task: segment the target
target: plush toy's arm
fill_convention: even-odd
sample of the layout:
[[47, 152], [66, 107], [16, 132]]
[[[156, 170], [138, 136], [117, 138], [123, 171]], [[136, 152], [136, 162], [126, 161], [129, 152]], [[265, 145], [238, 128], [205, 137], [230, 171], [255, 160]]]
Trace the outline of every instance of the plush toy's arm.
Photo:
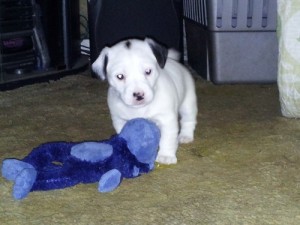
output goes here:
[[103, 143], [93, 142], [83, 142], [72, 147], [71, 151], [71, 155], [83, 161], [94, 162], [99, 162], [104, 160], [111, 156], [113, 152], [113, 148], [111, 145]]
[[110, 192], [116, 189], [120, 184], [123, 178], [121, 173], [120, 171], [116, 169], [112, 169], [104, 174], [103, 175], [100, 179], [98, 187], [98, 191], [103, 193], [106, 192]]

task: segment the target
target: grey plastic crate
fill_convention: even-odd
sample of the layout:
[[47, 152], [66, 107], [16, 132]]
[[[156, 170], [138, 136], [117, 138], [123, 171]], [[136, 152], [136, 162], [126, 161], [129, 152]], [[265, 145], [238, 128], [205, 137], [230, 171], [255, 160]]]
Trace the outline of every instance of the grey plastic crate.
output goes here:
[[189, 64], [203, 77], [216, 83], [243, 83], [266, 82], [275, 82], [277, 77], [277, 70], [278, 48], [276, 32], [277, 4], [277, 0], [183, 0], [186, 34], [188, 58]]

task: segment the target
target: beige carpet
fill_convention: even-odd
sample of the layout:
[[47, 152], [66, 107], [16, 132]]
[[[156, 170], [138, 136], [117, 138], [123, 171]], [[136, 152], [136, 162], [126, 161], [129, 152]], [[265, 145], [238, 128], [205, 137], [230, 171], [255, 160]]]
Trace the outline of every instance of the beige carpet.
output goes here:
[[[195, 143], [180, 146], [178, 154], [178, 164], [174, 166], [159, 166], [151, 173], [132, 180], [125, 180], [117, 190], [107, 194], [98, 193], [96, 184], [79, 185], [63, 190], [30, 193], [28, 197], [21, 201], [14, 200], [11, 195], [12, 183], [0, 178], [0, 224], [128, 224], [132, 225], [151, 224], [226, 224], [230, 225], [235, 224], [300, 224], [300, 120], [281, 118], [276, 85], [229, 85], [216, 86], [198, 78], [196, 82], [199, 106], [198, 124]], [[61, 140], [68, 141], [76, 141], [105, 139], [114, 133], [106, 103], [106, 83], [90, 78], [85, 71], [85, 75], [68, 76], [57, 81], [32, 85], [0, 93], [0, 160], [9, 157], [21, 158], [28, 154], [32, 148], [44, 142]]]

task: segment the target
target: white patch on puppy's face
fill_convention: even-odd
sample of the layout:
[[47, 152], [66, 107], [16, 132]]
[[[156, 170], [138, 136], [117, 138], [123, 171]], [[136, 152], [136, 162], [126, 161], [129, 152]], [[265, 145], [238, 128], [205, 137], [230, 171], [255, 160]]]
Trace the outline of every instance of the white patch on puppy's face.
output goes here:
[[153, 100], [155, 91], [154, 88], [160, 69], [156, 59], [148, 43], [144, 41], [134, 40], [128, 40], [120, 43], [110, 48], [105, 48], [93, 65], [93, 70], [99, 74], [102, 72], [106, 74], [110, 86], [115, 89], [124, 103], [129, 106], [134, 107], [140, 107], [149, 103]]

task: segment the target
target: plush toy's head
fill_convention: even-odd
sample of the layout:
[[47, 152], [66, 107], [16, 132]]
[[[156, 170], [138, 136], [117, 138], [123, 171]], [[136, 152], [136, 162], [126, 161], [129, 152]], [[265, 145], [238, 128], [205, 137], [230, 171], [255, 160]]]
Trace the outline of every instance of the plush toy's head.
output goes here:
[[139, 118], [127, 122], [123, 128], [119, 136], [123, 138], [127, 141], [127, 145], [132, 154], [135, 155], [138, 160], [143, 163], [154, 163], [157, 153], [158, 146], [160, 137], [160, 132], [158, 128], [154, 123], [144, 119]]

